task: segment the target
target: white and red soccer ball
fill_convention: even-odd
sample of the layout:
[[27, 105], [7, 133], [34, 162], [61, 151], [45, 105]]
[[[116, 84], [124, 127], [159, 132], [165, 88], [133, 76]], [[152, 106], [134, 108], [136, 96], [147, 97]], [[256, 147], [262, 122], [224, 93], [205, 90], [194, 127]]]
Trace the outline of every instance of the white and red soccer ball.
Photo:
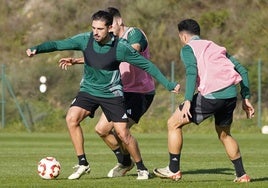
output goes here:
[[46, 179], [54, 179], [59, 176], [60, 172], [61, 165], [60, 164], [56, 159], [57, 158], [51, 157], [46, 157], [42, 159], [41, 159], [39, 163], [38, 164], [38, 173], [41, 178]]

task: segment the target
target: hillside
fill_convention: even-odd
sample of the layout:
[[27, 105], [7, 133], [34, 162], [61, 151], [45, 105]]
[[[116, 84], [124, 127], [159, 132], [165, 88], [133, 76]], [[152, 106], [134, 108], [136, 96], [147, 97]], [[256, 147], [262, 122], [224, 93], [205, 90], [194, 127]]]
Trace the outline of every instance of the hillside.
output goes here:
[[[226, 47], [229, 53], [234, 55], [248, 68], [252, 89], [252, 100], [257, 106], [257, 63], [260, 58], [263, 64], [262, 69], [262, 100], [266, 101], [268, 96], [267, 85], [268, 67], [264, 66], [268, 60], [268, 28], [267, 24], [268, 20], [268, 0], [228, 0], [224, 1], [216, 0], [134, 0], [104, 0], [100, 1], [86, 0], [11, 0], [0, 0], [0, 15], [0, 48], [1, 52], [0, 57], [2, 62], [5, 66], [6, 75], [12, 86], [15, 94], [24, 111], [30, 111], [29, 116], [35, 113], [39, 116], [28, 117], [32, 122], [36, 122], [43, 117], [42, 112], [48, 110], [55, 115], [55, 119], [62, 119], [62, 115], [68, 107], [70, 102], [78, 90], [82, 72], [82, 66], [76, 66], [67, 71], [60, 70], [57, 66], [57, 62], [61, 57], [72, 56], [80, 56], [81, 52], [55, 52], [48, 54], [43, 54], [30, 59], [26, 57], [25, 50], [33, 45], [49, 40], [61, 39], [90, 30], [91, 16], [95, 11], [111, 6], [115, 6], [121, 11], [125, 24], [142, 28], [147, 34], [151, 48], [152, 59], [165, 75], [170, 76], [170, 62], [175, 61], [175, 79], [184, 84], [184, 69], [179, 58], [180, 45], [177, 30], [177, 23], [183, 18], [194, 18], [201, 23], [201, 34], [203, 38], [208, 38]], [[159, 94], [154, 107], [167, 108], [171, 100], [166, 98], [166, 93], [161, 85], [158, 90]], [[48, 78], [48, 91], [44, 94], [39, 93], [39, 78], [42, 74]], [[15, 105], [6, 107], [8, 123], [17, 122], [20, 117], [13, 117], [16, 110]], [[263, 103], [263, 109], [267, 108], [268, 103]], [[6, 98], [7, 102], [13, 102], [11, 98]]]

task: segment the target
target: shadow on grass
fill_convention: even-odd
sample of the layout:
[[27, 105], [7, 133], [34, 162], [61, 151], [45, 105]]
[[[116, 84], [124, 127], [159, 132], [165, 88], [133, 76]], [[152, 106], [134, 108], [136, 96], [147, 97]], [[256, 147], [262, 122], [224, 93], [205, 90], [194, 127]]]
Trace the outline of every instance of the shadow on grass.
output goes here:
[[251, 182], [257, 182], [268, 181], [268, 177], [263, 177], [261, 178], [257, 178], [251, 179]]
[[[234, 170], [230, 168], [216, 168], [212, 169], [199, 169], [188, 171], [183, 171], [182, 173], [183, 175], [188, 174], [221, 174], [230, 175], [234, 175]], [[153, 178], [158, 177], [152, 173], [151, 174], [151, 178]], [[137, 174], [129, 174], [126, 176], [137, 176]]]
[[[230, 168], [215, 168], [213, 169], [199, 169], [187, 171], [183, 171], [183, 175], [188, 174], [219, 174], [230, 175], [234, 175], [234, 170]], [[253, 178], [252, 177], [251, 182], [259, 182], [268, 181], [268, 177], [262, 177], [260, 178]], [[114, 178], [110, 178], [105, 176], [103, 177], [94, 177], [93, 179], [97, 180], [112, 179]], [[125, 176], [133, 177], [137, 177], [137, 174], [135, 173], [130, 173]], [[150, 179], [157, 178], [158, 178], [155, 174], [151, 172], [150, 175]], [[66, 178], [58, 178], [53, 180], [53, 181], [58, 180], [66, 180], [71, 181]], [[85, 177], [87, 176], [80, 178], [80, 182], [82, 180], [86, 181], [89, 179]], [[117, 177], [116, 179], [124, 178], [124, 176], [122, 177]], [[203, 180], [207, 182], [210, 180], [208, 180]], [[215, 181], [213, 180], [211, 180], [211, 181]], [[90, 179], [92, 178], [91, 176]]]
[[232, 175], [234, 174], [234, 170], [230, 168], [216, 168], [212, 169], [199, 169], [188, 171], [183, 171], [183, 174], [219, 174]]
[[[217, 168], [213, 169], [200, 169], [189, 171], [183, 171], [183, 174], [218, 174], [233, 175], [235, 174], [233, 169], [229, 168]], [[260, 178], [251, 178], [251, 182], [257, 182], [268, 181], [268, 177], [264, 177]]]

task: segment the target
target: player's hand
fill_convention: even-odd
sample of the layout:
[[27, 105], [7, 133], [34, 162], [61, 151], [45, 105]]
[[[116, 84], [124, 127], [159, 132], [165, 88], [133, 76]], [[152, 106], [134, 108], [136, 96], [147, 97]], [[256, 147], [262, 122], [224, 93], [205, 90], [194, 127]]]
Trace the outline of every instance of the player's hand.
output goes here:
[[27, 49], [26, 52], [27, 56], [30, 57], [34, 56], [36, 54], [36, 50], [31, 51], [33, 50], [29, 49]]
[[192, 116], [190, 112], [191, 102], [187, 100], [185, 101], [184, 101], [183, 105], [182, 103], [183, 106], [181, 110], [181, 113], [179, 115], [179, 121], [182, 122], [189, 122], [189, 117], [191, 118]]
[[74, 58], [61, 58], [59, 61], [59, 67], [66, 70], [68, 69], [68, 66], [72, 66], [74, 62]]
[[250, 118], [254, 117], [254, 115], [255, 111], [253, 106], [252, 105], [249, 101], [248, 99], [243, 99], [242, 102], [242, 108], [246, 113], [248, 119], [252, 119]]
[[179, 93], [180, 89], [180, 84], [177, 84], [173, 90], [171, 92], [175, 93]]

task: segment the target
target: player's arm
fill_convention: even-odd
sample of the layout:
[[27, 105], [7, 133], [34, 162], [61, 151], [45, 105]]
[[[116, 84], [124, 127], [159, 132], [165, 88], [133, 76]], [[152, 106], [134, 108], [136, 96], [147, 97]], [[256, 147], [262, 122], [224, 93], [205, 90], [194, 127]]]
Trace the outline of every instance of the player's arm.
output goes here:
[[59, 61], [59, 67], [66, 70], [67, 70], [69, 65], [70, 66], [77, 64], [84, 64], [84, 57], [76, 58], [66, 57], [68, 58], [61, 58]]
[[62, 40], [52, 41], [48, 41], [32, 47], [26, 50], [26, 54], [30, 57], [40, 53], [47, 53], [55, 51], [72, 50], [82, 50], [86, 48], [87, 42], [89, 37], [89, 33], [84, 33]]
[[185, 45], [181, 50], [181, 59], [185, 67], [186, 73], [186, 77], [185, 96], [185, 101], [192, 101], [196, 88], [197, 72], [197, 62], [192, 49], [189, 45]]
[[255, 110], [253, 106], [252, 105], [249, 100], [250, 96], [249, 81], [248, 77], [248, 73], [247, 69], [243, 66], [233, 57], [229, 54], [226, 54], [226, 55], [231, 61], [235, 66], [235, 70], [241, 75], [242, 79], [242, 80], [240, 83], [241, 90], [240, 93], [242, 97], [242, 109], [246, 112], [247, 118], [252, 119], [250, 118], [254, 117]]
[[253, 116], [254, 118], [255, 110], [253, 106], [250, 102], [249, 99], [243, 99], [242, 102], [242, 109], [246, 112], [247, 118], [251, 119]]
[[148, 43], [147, 39], [145, 35], [141, 30], [137, 28], [133, 28], [128, 34], [127, 40], [132, 47], [139, 52], [140, 52], [144, 51], [148, 44]]
[[154, 77], [157, 81], [163, 85], [164, 87], [170, 91], [174, 90], [174, 92], [178, 92], [179, 88], [180, 88], [179, 85], [178, 86], [176, 82], [170, 82], [154, 64], [149, 60], [140, 55], [139, 52], [138, 52], [129, 45], [126, 40], [122, 39], [123, 40], [120, 40], [118, 44], [116, 56], [118, 61], [125, 62], [127, 62], [144, 70]]
[[240, 83], [241, 90], [240, 93], [243, 99], [249, 99], [250, 97], [249, 81], [248, 77], [248, 73], [247, 69], [238, 62], [234, 57], [229, 54], [226, 54], [227, 58], [229, 58], [232, 63], [234, 64], [235, 68], [235, 69], [241, 76], [242, 77], [242, 81]]
[[136, 50], [139, 52], [141, 52], [141, 45], [139, 43], [135, 43], [135, 44], [130, 45]]
[[179, 115], [179, 120], [183, 122], [184, 120], [189, 121], [189, 117], [192, 117], [191, 112], [190, 114], [191, 102], [193, 98], [196, 87], [197, 74], [197, 62], [192, 49], [189, 45], [185, 45], [181, 50], [180, 54], [181, 58], [182, 61], [185, 67], [186, 75], [185, 97], [184, 101], [182, 104], [181, 114], [180, 112]]

